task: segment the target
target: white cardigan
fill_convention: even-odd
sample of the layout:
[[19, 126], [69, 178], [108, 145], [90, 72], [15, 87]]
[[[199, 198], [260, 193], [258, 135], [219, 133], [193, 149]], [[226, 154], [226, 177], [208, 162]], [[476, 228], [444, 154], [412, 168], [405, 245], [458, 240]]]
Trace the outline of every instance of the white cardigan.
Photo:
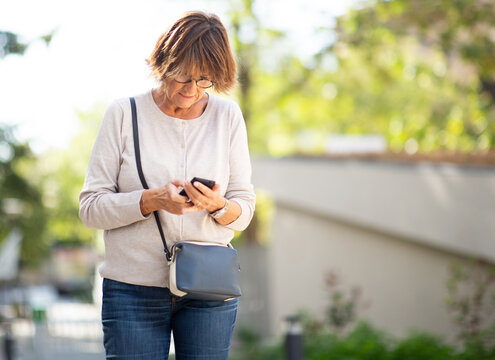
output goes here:
[[[235, 230], [244, 230], [252, 218], [255, 205], [255, 196], [251, 182], [251, 169], [245, 124], [240, 109], [234, 102], [209, 94], [209, 101], [202, 115], [196, 119], [186, 120], [166, 116], [154, 102], [151, 90], [135, 97], [137, 109], [142, 167], [149, 188], [161, 187], [174, 179], [190, 180], [195, 176], [213, 180], [220, 185], [223, 196], [240, 204], [242, 211], [238, 219], [228, 225], [221, 225], [209, 216], [205, 210], [183, 215], [176, 215], [160, 210], [160, 217], [169, 248], [176, 242], [185, 240], [208, 241], [227, 244], [232, 240]], [[106, 111], [93, 148], [84, 185], [79, 197], [80, 203], [79, 217], [87, 226], [104, 230], [105, 259], [99, 270], [101, 276], [123, 282], [140, 285], [168, 287], [168, 268], [160, 236], [153, 216], [144, 217], [141, 213], [139, 203], [143, 189], [137, 173], [134, 152], [130, 103], [128, 97], [113, 102]]]

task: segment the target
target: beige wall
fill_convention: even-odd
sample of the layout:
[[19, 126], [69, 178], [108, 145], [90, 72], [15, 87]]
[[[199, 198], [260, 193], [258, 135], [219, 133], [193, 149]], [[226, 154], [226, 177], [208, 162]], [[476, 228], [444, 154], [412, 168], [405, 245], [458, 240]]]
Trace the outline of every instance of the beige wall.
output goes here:
[[429, 249], [407, 241], [399, 241], [386, 235], [372, 232], [302, 213], [279, 206], [269, 254], [269, 261], [272, 265], [269, 281], [272, 295], [270, 301], [270, 322], [274, 327], [272, 332], [280, 332], [283, 328], [281, 319], [299, 309], [306, 309], [320, 318], [329, 302], [329, 298], [324, 281], [325, 274], [330, 270], [334, 270], [340, 275], [344, 289], [347, 293], [352, 286], [360, 286], [363, 292], [363, 300], [370, 301], [370, 306], [360, 312], [361, 317], [370, 319], [372, 323], [397, 335], [405, 335], [410, 328], [422, 329], [441, 334], [452, 335], [450, 319], [445, 307], [446, 284], [448, 264], [460, 258], [433, 249]]
[[255, 186], [269, 191], [277, 201], [296, 208], [370, 229], [405, 238], [422, 244], [460, 253], [481, 256], [495, 263], [495, 168], [487, 169], [470, 168], [451, 165], [408, 164], [386, 163], [374, 161], [340, 160], [294, 158], [290, 159], [254, 159], [253, 179]]
[[455, 333], [445, 306], [446, 284], [449, 263], [464, 261], [471, 255], [480, 255], [493, 262], [495, 258], [495, 170], [476, 171], [453, 167], [422, 165], [416, 166], [346, 161], [287, 159], [282, 160], [256, 159], [254, 163], [254, 182], [256, 187], [269, 191], [276, 201], [276, 214], [273, 225], [271, 243], [267, 250], [267, 275], [268, 293], [266, 310], [268, 333], [281, 333], [283, 329], [283, 317], [303, 308], [321, 317], [329, 301], [323, 278], [327, 271], [333, 270], [340, 274], [345, 288], [355, 285], [362, 287], [364, 300], [372, 302], [369, 307], [361, 312], [361, 317], [369, 319], [377, 326], [396, 335], [404, 335], [412, 328], [450, 336]]

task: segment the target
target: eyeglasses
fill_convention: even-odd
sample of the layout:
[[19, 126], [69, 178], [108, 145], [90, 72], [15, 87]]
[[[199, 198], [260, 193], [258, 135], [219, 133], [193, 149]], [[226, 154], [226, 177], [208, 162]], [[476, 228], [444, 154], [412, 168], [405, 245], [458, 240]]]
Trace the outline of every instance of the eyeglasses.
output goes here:
[[[196, 80], [193, 81], [195, 81], [197, 87], [204, 89], [211, 88], [214, 84], [214, 82], [210, 80], [206, 79], [200, 79]], [[185, 84], [189, 83], [194, 80], [193, 79], [188, 78], [186, 75], [180, 75], [176, 77], [173, 79], [177, 82], [181, 84]]]

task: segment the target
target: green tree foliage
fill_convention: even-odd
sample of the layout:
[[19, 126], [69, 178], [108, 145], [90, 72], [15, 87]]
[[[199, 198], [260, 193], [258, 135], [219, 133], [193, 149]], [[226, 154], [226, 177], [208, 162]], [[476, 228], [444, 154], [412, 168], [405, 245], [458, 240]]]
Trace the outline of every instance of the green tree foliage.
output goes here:
[[78, 196], [82, 188], [92, 146], [97, 133], [104, 110], [104, 105], [98, 104], [86, 112], [77, 112], [80, 120], [80, 129], [78, 133], [71, 141], [67, 149], [57, 149], [47, 152], [40, 160], [37, 171], [43, 190], [44, 201], [50, 215], [47, 227], [48, 235], [52, 243], [62, 243], [75, 245], [92, 244], [94, 237], [94, 231], [86, 227], [80, 220], [78, 214], [79, 205]]
[[253, 0], [230, 0], [230, 6], [231, 10], [229, 14], [233, 37], [232, 38], [238, 64], [239, 92], [239, 104], [242, 110], [246, 123], [250, 119], [252, 80], [253, 72], [257, 66], [258, 58], [257, 54], [258, 50], [256, 41], [259, 37], [260, 26], [259, 21], [253, 11]]
[[383, 46], [382, 37], [376, 34], [390, 32], [401, 38], [413, 36], [420, 40], [425, 47], [438, 49], [447, 56], [450, 65], [457, 60], [462, 60], [474, 76], [480, 80], [479, 91], [487, 93], [491, 98], [491, 104], [495, 103], [495, 39], [493, 35], [495, 19], [495, 9], [491, 1], [479, 0], [458, 0], [454, 1], [442, 0], [420, 0], [412, 2], [407, 0], [397, 0], [391, 1], [379, 0], [372, 6], [355, 12], [346, 20], [354, 29], [341, 33], [347, 41], [356, 45], [365, 44]]
[[[29, 267], [37, 266], [42, 258], [48, 254], [48, 242], [45, 231], [47, 217], [40, 190], [35, 177], [26, 176], [36, 164], [36, 160], [27, 143], [21, 143], [13, 136], [13, 128], [0, 124], [0, 241], [2, 241], [13, 228], [19, 228], [23, 234], [20, 258], [22, 265]], [[22, 55], [30, 44], [21, 42], [17, 34], [7, 31], [0, 31], [0, 60], [8, 55], [15, 54]], [[51, 40], [52, 33], [40, 38], [48, 44]]]
[[0, 59], [10, 54], [18, 54], [23, 55], [26, 49], [27, 49], [28, 45], [19, 41], [17, 34], [7, 31], [0, 31]]
[[[494, 147], [495, 125], [495, 65], [494, 10], [491, 3], [483, 0], [431, 1], [386, 0], [370, 2], [338, 18], [336, 24], [320, 31], [328, 36], [328, 46], [315, 55], [311, 61], [304, 61], [291, 53], [276, 53], [287, 38], [264, 29], [252, 12], [252, 1], [242, 1], [245, 10], [234, 20], [236, 39], [236, 48], [239, 54], [242, 70], [240, 104], [247, 104], [248, 124], [251, 150], [255, 153], [285, 155], [303, 151], [322, 152], [326, 135], [330, 133], [362, 134], [375, 133], [384, 135], [393, 151], [428, 152], [443, 150], [466, 152], [487, 150]], [[242, 23], [250, 29], [247, 43], [243, 39]]]
[[[262, 27], [256, 15], [253, 10], [254, 0], [230, 0], [230, 10], [228, 13], [230, 21], [233, 47], [237, 57], [239, 86], [237, 95], [239, 104], [246, 122], [249, 130], [253, 125], [252, 114], [255, 108], [255, 100], [257, 96], [255, 80], [257, 75], [260, 71], [259, 60], [261, 47], [273, 41], [279, 34], [276, 32]], [[239, 237], [252, 244], [262, 242], [263, 233], [267, 226], [270, 215], [270, 200], [263, 194], [257, 193], [257, 207], [258, 209], [249, 226]]]
[[7, 127], [0, 127], [0, 239], [3, 241], [10, 231], [15, 228], [22, 230], [23, 238], [21, 249], [21, 263], [26, 266], [35, 266], [47, 254], [48, 246], [47, 238], [44, 231], [47, 218], [40, 190], [35, 181], [26, 175], [26, 171], [34, 166], [36, 161], [28, 145], [18, 142], [12, 134], [12, 129]]
[[475, 0], [445, 1], [441, 0], [423, 1], [392, 0], [388, 1], [378, 1], [339, 18], [336, 26], [338, 40], [317, 56], [336, 56], [339, 66], [337, 72], [333, 77], [338, 94], [333, 102], [338, 108], [343, 101], [353, 105], [351, 114], [336, 114], [346, 132], [378, 132], [386, 135], [392, 149], [401, 150], [405, 147], [413, 150], [417, 149], [428, 152], [439, 149], [467, 152], [477, 150], [483, 150], [493, 147], [495, 130], [495, 61], [495, 40], [492, 35], [495, 28], [495, 10], [490, 2]]
[[[0, 30], [0, 60], [8, 55], [14, 54], [23, 55], [27, 49], [30, 43], [23, 42], [19, 39], [19, 35], [15, 33], [8, 31]], [[44, 41], [48, 45], [51, 41], [55, 31], [54, 31], [46, 35], [39, 37], [39, 39]]]
[[[281, 133], [281, 128], [287, 128], [285, 123], [280, 126], [273, 121], [267, 121], [271, 113], [280, 110], [278, 101], [288, 89], [287, 84], [291, 79], [278, 72], [266, 67], [265, 63], [279, 58], [280, 54], [273, 50], [275, 46], [285, 40], [285, 36], [283, 32], [268, 28], [262, 25], [254, 9], [255, 1], [251, 0], [229, 0], [230, 8], [228, 13], [230, 25], [230, 33], [238, 64], [238, 74], [239, 84], [236, 96], [247, 124], [251, 151], [255, 153], [269, 153], [268, 144], [273, 135]], [[280, 69], [279, 63], [274, 68]]]

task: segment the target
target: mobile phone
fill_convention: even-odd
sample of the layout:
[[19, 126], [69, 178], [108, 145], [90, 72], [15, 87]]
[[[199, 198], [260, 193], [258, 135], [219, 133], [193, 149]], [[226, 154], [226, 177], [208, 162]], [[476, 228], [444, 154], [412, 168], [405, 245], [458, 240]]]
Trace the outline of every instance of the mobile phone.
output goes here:
[[[196, 181], [201, 183], [211, 189], [215, 185], [215, 181], [197, 177], [194, 177], [191, 181], [191, 182], [193, 185]], [[184, 189], [182, 189], [182, 190], [179, 194], [182, 196], [186, 196], [187, 198], [187, 195]]]

